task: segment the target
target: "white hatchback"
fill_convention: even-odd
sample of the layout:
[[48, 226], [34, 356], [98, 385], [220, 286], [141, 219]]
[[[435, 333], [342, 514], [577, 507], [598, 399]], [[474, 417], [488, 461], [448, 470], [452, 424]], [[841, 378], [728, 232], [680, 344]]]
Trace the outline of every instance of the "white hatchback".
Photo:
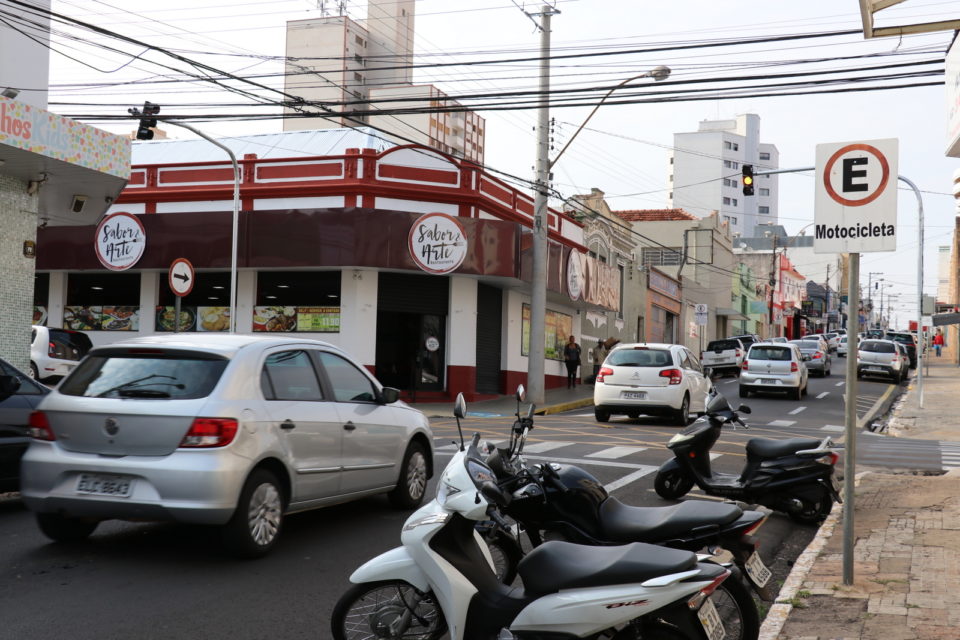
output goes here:
[[687, 425], [690, 411], [703, 413], [712, 384], [695, 355], [682, 345], [633, 343], [618, 345], [607, 357], [599, 371], [594, 389], [595, 418], [600, 422], [607, 422], [613, 414], [624, 414], [636, 419], [640, 414], [671, 417], [678, 425]]

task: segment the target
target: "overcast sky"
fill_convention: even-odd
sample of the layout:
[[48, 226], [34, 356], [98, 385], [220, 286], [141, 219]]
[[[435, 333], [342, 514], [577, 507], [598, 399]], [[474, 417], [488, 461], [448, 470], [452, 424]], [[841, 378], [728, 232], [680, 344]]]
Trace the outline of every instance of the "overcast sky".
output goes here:
[[[604, 105], [554, 168], [556, 187], [565, 197], [601, 188], [614, 209], [660, 208], [666, 204], [667, 158], [675, 132], [696, 131], [699, 121], [756, 112], [761, 118], [761, 140], [779, 147], [782, 167], [811, 166], [816, 143], [899, 138], [899, 172], [920, 185], [926, 210], [925, 289], [930, 294], [936, 293], [936, 246], [949, 243], [955, 212], [951, 181], [959, 161], [944, 156], [946, 123], [944, 87], [931, 87], [812, 96], [742, 98], [665, 104]], [[803, 2], [592, 0], [557, 0], [552, 37], [555, 54], [660, 48], [723, 39], [860, 29], [861, 23], [857, 0], [810, 0]], [[171, 50], [240, 76], [281, 73], [286, 21], [319, 16], [318, 0], [227, 1], [54, 0], [53, 10]], [[729, 47], [650, 52], [558, 60], [553, 65], [554, 86], [565, 88], [614, 84], [663, 63], [674, 69], [670, 81], [860, 67], [936, 59], [944, 54], [953, 34], [940, 34], [864, 41], [862, 35]], [[102, 112], [120, 113], [146, 99], [163, 104], [164, 114], [197, 113], [197, 108], [177, 107], [187, 102], [240, 103], [242, 98], [201, 84], [179, 85], [119, 84], [152, 79], [163, 70], [147, 61], [162, 61], [184, 70], [186, 66], [152, 53], [131, 63], [129, 53], [140, 54], [142, 48], [96, 37], [128, 53], [113, 54], [56, 38], [54, 47], [98, 69], [84, 66], [53, 53], [50, 102], [88, 102], [113, 105], [100, 108], [51, 104], [51, 110], [67, 114]], [[540, 40], [533, 23], [518, 5], [535, 12], [540, 4], [516, 0], [419, 0], [416, 4], [417, 63], [536, 56]], [[899, 200], [898, 252], [863, 255], [862, 272], [881, 271], [900, 294], [900, 324], [915, 314], [917, 207], [913, 192], [903, 191]], [[523, 178], [533, 177], [535, 111], [481, 112], [487, 119], [486, 162], [490, 166]], [[414, 81], [434, 83], [451, 95], [509, 89], [536, 89], [537, 62], [507, 64], [416, 69]], [[810, 173], [781, 176], [780, 221], [793, 233], [813, 221], [814, 180]], [[960, 2], [908, 0], [887, 12], [883, 23], [903, 24], [960, 16]], [[214, 122], [202, 125], [213, 136], [279, 131], [279, 120], [243, 122]], [[589, 113], [589, 107], [555, 108], [557, 149]], [[349, 16], [364, 18], [366, 1], [347, 1]], [[820, 64], [785, 65], [768, 63], [825, 58]], [[99, 127], [129, 132], [133, 122]], [[268, 86], [283, 87], [278, 76], [259, 80]], [[88, 83], [112, 83], [110, 88], [77, 87]], [[940, 76], [902, 82], [941, 81]], [[648, 79], [629, 85], [641, 90]], [[327, 9], [336, 9], [337, 1], [327, 0]], [[170, 132], [177, 137], [190, 137], [187, 132]]]

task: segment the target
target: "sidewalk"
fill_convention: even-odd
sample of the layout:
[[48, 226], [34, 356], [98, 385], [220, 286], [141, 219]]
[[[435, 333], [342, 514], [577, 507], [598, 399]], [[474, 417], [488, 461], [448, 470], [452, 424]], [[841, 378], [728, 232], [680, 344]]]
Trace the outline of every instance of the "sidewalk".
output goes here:
[[[535, 410], [538, 415], [552, 414], [579, 408], [588, 408], [593, 406], [593, 385], [578, 384], [574, 389], [560, 388], [546, 389], [545, 394], [545, 403]], [[468, 403], [468, 414], [477, 417], [486, 417], [509, 416], [514, 415], [517, 409], [517, 403], [514, 395], [505, 395], [494, 399]], [[448, 418], [453, 415], [453, 401], [442, 403], [410, 403], [414, 407], [423, 412], [429, 417], [439, 417]], [[522, 410], [527, 411], [527, 403], [521, 403]]]
[[[842, 508], [837, 505], [788, 577], [761, 630], [760, 640], [957, 640], [960, 632], [960, 468], [938, 477], [885, 473], [881, 470], [858, 468], [854, 520], [854, 585], [843, 585], [843, 532]], [[906, 398], [890, 420], [889, 436], [942, 440], [960, 440], [960, 370], [948, 360], [932, 360], [928, 376], [924, 376], [924, 408], [920, 410], [915, 380], [911, 384]]]

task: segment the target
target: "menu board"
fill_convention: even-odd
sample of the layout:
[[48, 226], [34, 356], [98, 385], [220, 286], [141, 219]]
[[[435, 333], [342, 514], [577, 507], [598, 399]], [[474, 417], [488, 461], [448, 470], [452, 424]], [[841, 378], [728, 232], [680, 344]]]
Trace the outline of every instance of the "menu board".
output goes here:
[[98, 306], [64, 306], [63, 328], [84, 331], [98, 330], [109, 331], [139, 331], [140, 308], [135, 306]]
[[259, 306], [254, 308], [253, 331], [258, 332], [295, 332], [336, 333], [340, 332], [340, 319], [341, 311], [340, 307], [302, 306]]
[[[182, 306], [180, 314], [180, 325], [178, 329], [181, 332], [224, 332], [229, 331], [230, 321], [230, 308], [221, 306]], [[157, 332], [170, 332], [174, 331], [175, 306], [170, 306], [157, 306], [156, 328]]]
[[[563, 350], [568, 336], [572, 334], [572, 316], [554, 311], [547, 310], [545, 314], [545, 359], [563, 360]], [[524, 304], [522, 310], [522, 332], [521, 355], [529, 356], [530, 332], [530, 305]]]

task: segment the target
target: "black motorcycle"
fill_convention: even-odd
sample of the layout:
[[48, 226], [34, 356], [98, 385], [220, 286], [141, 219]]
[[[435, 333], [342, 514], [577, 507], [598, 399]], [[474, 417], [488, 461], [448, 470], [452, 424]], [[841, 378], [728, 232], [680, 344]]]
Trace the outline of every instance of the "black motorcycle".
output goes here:
[[[712, 389], [707, 405], [706, 414], [674, 436], [667, 445], [675, 456], [661, 466], [655, 478], [654, 490], [664, 499], [674, 500], [683, 496], [696, 485], [706, 494], [763, 506], [783, 512], [800, 523], [818, 523], [831, 511], [833, 502], [841, 502], [835, 468], [839, 457], [829, 436], [823, 440], [804, 438], [780, 439], [751, 438], [746, 445], [746, 463], [739, 475], [716, 472], [711, 469], [710, 450], [718, 439], [725, 425], [747, 427], [721, 394]], [[750, 413], [749, 407], [741, 406], [739, 412]]]
[[523, 552], [517, 540], [522, 529], [534, 548], [547, 540], [558, 540], [598, 546], [619, 545], [629, 542], [643, 542], [692, 551], [708, 549], [711, 556], [725, 549], [732, 555], [734, 574], [717, 596], [717, 606], [729, 638], [744, 640], [757, 638], [759, 619], [755, 603], [741, 576], [747, 575], [751, 584], [764, 599], [772, 600], [768, 585], [771, 575], [757, 553], [759, 542], [752, 534], [766, 521], [766, 513], [745, 511], [735, 504], [701, 501], [688, 501], [669, 507], [637, 507], [626, 505], [608, 493], [597, 479], [580, 467], [552, 463], [527, 466], [522, 457], [523, 444], [533, 425], [533, 406], [524, 417], [518, 412], [523, 390], [518, 389], [518, 411], [507, 449], [488, 446], [487, 463], [495, 473], [499, 487], [511, 496], [510, 502], [499, 510], [516, 524], [501, 520], [484, 522], [477, 527], [486, 540], [501, 579], [508, 583], [512, 581]]

